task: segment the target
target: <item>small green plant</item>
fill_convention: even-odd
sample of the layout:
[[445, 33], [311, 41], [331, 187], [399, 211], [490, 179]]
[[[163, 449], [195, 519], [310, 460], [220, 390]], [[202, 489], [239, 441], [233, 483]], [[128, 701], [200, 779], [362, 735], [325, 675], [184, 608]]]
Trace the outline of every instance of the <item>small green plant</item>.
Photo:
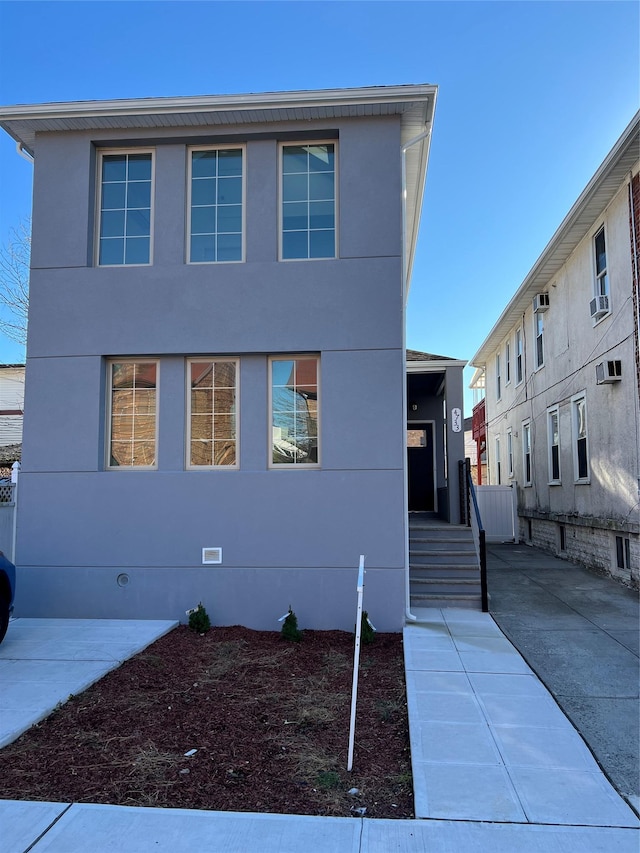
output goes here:
[[201, 601], [197, 607], [192, 610], [188, 611], [189, 620], [188, 623], [190, 629], [199, 634], [205, 634], [211, 627], [210, 619]]
[[302, 638], [302, 633], [298, 628], [297, 618], [290, 605], [288, 612], [283, 622], [281, 630], [281, 637], [286, 640], [295, 642], [299, 642]]
[[361, 619], [361, 644], [366, 645], [373, 643], [375, 639], [375, 630], [369, 620], [367, 611], [363, 611]]
[[325, 771], [318, 774], [317, 781], [318, 787], [324, 790], [332, 790], [340, 787], [341, 783], [340, 775], [334, 771]]

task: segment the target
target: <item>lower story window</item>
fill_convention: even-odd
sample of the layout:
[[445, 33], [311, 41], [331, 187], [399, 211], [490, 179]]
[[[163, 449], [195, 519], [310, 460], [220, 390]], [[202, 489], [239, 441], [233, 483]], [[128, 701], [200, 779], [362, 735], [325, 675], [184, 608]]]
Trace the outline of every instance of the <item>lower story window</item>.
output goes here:
[[319, 462], [318, 442], [319, 436], [319, 356], [296, 356], [292, 357], [275, 357], [270, 359], [271, 459], [271, 466], [317, 466]]
[[189, 395], [188, 402], [188, 451], [187, 468], [209, 468], [222, 466], [235, 467], [237, 463], [237, 430], [236, 421], [237, 361], [222, 359], [193, 359], [188, 362]]
[[629, 570], [631, 565], [630, 544], [630, 539], [623, 536], [616, 536], [616, 563], [618, 569]]
[[109, 413], [108, 468], [155, 468], [157, 463], [156, 451], [157, 439], [157, 387], [158, 365], [155, 361], [143, 361], [122, 360], [109, 363]]

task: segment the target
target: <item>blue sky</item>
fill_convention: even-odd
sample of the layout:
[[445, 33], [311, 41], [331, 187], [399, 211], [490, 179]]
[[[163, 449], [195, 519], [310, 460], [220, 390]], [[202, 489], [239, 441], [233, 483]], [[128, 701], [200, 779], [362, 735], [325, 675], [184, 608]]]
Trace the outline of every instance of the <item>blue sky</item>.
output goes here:
[[[639, 106], [639, 6], [634, 0], [545, 2], [357, 2], [289, 0], [285, 2], [153, 2], [92, 2], [0, 2], [0, 105], [92, 99], [235, 93], [434, 82], [439, 90], [423, 216], [408, 311], [407, 346], [467, 360], [472, 356], [564, 217]], [[5, 245], [10, 231], [30, 210], [32, 167], [16, 155], [13, 141], [4, 134], [0, 139], [0, 241]], [[21, 360], [23, 351], [0, 337], [0, 362]]]

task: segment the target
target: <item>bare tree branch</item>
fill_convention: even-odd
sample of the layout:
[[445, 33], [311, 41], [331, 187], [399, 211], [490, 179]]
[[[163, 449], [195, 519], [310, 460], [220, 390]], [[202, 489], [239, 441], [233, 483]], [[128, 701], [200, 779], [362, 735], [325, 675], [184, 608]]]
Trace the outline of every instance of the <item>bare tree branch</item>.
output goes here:
[[0, 315], [0, 332], [21, 345], [26, 345], [28, 311], [31, 238], [31, 220], [27, 218], [12, 230], [6, 246], [0, 248], [0, 307], [4, 309]]

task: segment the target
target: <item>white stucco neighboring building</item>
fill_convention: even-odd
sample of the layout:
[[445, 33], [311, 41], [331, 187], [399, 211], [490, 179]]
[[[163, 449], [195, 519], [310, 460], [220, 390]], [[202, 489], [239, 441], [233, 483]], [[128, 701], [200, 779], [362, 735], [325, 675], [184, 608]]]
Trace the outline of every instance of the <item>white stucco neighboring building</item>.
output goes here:
[[486, 436], [491, 484], [516, 484], [521, 540], [606, 572], [637, 586], [640, 575], [639, 452], [640, 421], [639, 394], [638, 244], [640, 240], [640, 184], [639, 111], [584, 190], [470, 362], [478, 369], [473, 380], [485, 382]]

